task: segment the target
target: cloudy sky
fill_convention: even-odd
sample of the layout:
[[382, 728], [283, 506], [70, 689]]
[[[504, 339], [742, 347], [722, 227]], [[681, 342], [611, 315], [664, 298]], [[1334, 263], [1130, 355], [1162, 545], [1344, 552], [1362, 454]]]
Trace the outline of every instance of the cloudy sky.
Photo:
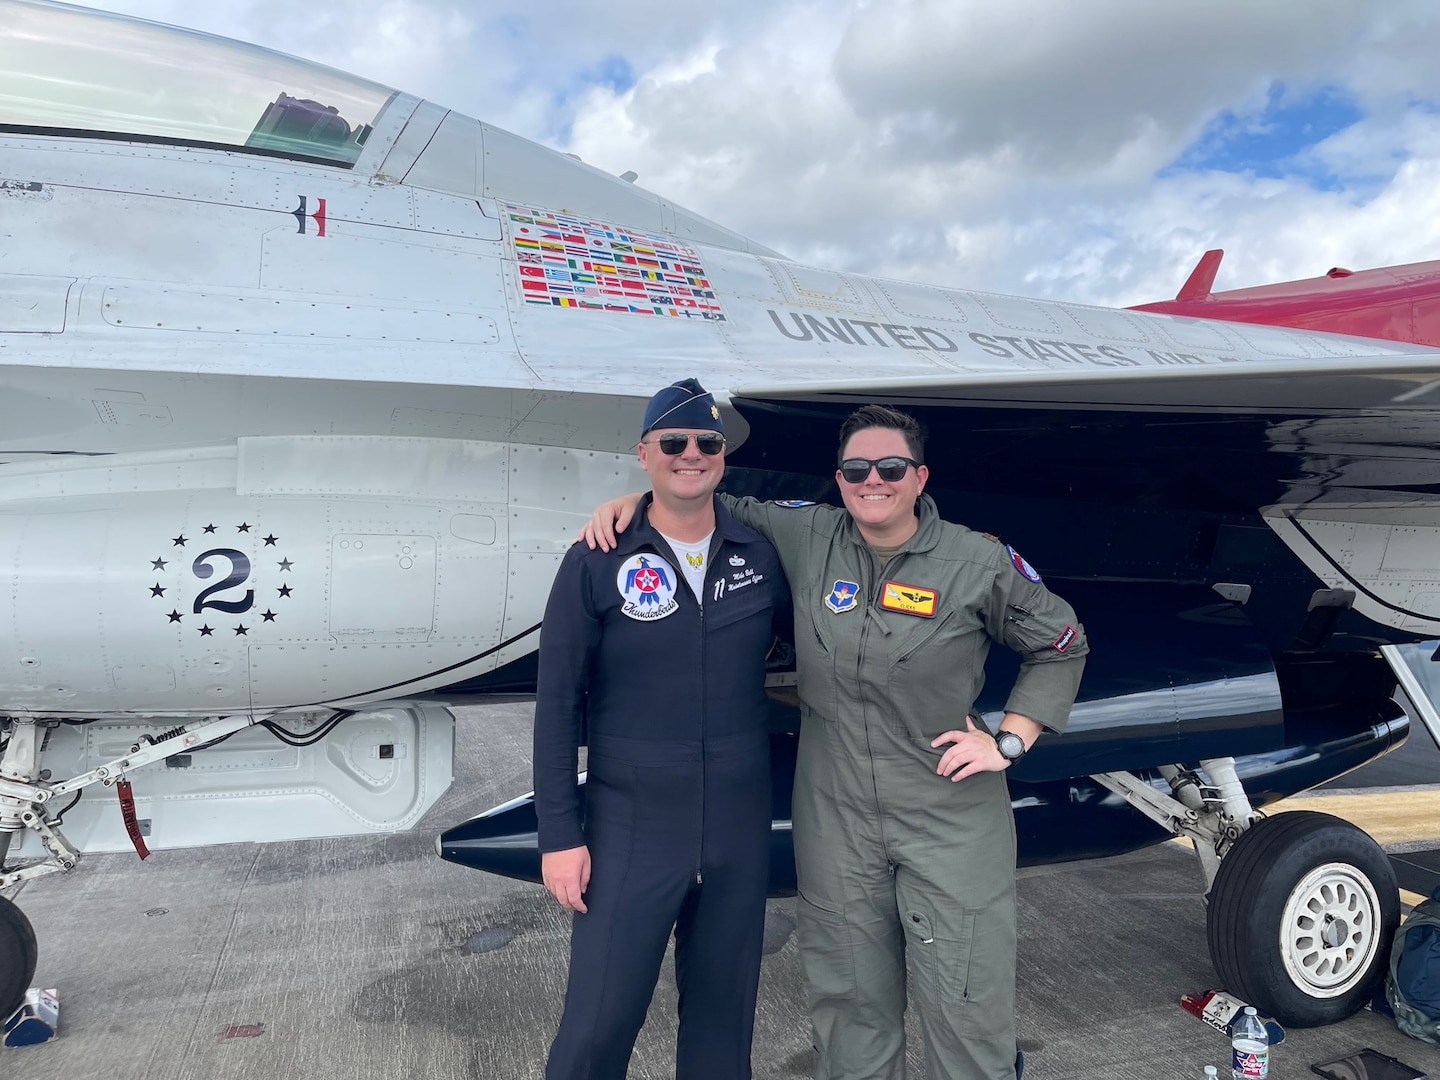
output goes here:
[[1227, 250], [1217, 289], [1316, 275], [1337, 264], [1355, 269], [1440, 258], [1440, 7], [1432, 0], [1213, 0], [1198, 4], [1141, 0], [725, 0], [664, 4], [602, 4], [586, 0], [236, 0], [95, 0], [95, 6], [247, 40], [323, 62], [429, 98], [617, 172], [634, 169], [641, 185], [804, 262], [886, 276], [1095, 303], [1134, 303], [1171, 297], [1206, 247]]

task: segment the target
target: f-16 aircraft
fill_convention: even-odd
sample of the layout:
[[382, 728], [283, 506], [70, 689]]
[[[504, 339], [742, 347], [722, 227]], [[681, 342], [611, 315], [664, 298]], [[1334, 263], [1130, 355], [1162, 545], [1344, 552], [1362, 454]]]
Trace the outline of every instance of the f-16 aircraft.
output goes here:
[[[1440, 728], [1417, 671], [1440, 624], [1440, 353], [1412, 342], [1320, 332], [1332, 294], [1292, 289], [1284, 327], [1022, 299], [804, 266], [641, 187], [429, 101], [315, 64], [230, 40], [40, 0], [0, 0], [0, 867], [0, 888], [74, 868], [84, 853], [409, 829], [449, 785], [455, 701], [533, 692], [540, 617], [554, 570], [594, 502], [643, 485], [632, 454], [644, 401], [660, 386], [693, 375], [721, 394], [730, 438], [727, 490], [767, 498], [831, 500], [836, 424], [858, 402], [905, 406], [929, 427], [930, 490], [946, 516], [1003, 535], [1082, 613], [1093, 651], [1069, 732], [1044, 739], [1010, 777], [1022, 864], [1111, 855], [1177, 835], [1192, 838], [1207, 885], [1211, 954], [1223, 985], [1292, 1024], [1323, 1023], [1359, 1008], [1383, 968], [1399, 906], [1382, 849], [1352, 825], [1319, 814], [1256, 815], [1263, 806], [1356, 768], [1404, 742], [1412, 719]], [[533, 847], [495, 854], [527, 810], [524, 799], [446, 834], [446, 856], [533, 875]], [[35, 938], [19, 907], [0, 898], [0, 1015], [16, 1002], [35, 966]], [[789, 881], [784, 775], [776, 808], [776, 888]], [[1207, 281], [1183, 298], [1206, 315]], [[1429, 311], [1440, 288], [1402, 302]], [[797, 611], [797, 634], [825, 615]]]

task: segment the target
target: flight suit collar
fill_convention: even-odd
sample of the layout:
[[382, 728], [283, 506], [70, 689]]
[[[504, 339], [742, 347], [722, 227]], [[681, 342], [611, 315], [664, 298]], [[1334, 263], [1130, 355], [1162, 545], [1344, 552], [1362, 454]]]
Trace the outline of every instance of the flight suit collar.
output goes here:
[[[922, 553], [931, 551], [939, 544], [942, 535], [943, 523], [933, 499], [922, 492], [917, 498], [916, 507], [918, 522], [917, 530], [901, 547], [897, 554], [907, 552]], [[848, 512], [844, 517], [841, 528], [841, 539], [854, 545], [865, 546], [866, 542]]]
[[[648, 512], [653, 500], [653, 493], [647, 492], [641, 498], [629, 527], [617, 536], [616, 553], [622, 556], [628, 556], [643, 548], [661, 549], [664, 541], [659, 532], [650, 524]], [[715, 515], [715, 534], [721, 541], [744, 544], [764, 541], [761, 534], [736, 520], [718, 497], [712, 496]]]

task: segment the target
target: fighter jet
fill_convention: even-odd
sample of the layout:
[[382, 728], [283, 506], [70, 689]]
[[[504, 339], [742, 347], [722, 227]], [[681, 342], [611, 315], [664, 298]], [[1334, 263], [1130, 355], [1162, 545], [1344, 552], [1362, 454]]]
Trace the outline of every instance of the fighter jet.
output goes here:
[[[1358, 1009], [1383, 971], [1399, 902], [1385, 853], [1358, 829], [1320, 814], [1257, 815], [1270, 802], [1336, 777], [1403, 743], [1413, 719], [1440, 730], [1422, 675], [1440, 625], [1440, 353], [1413, 343], [1287, 327], [1022, 299], [805, 266], [642, 187], [411, 94], [240, 42], [39, 0], [0, 0], [0, 889], [74, 868], [84, 853], [410, 829], [450, 783], [453, 702], [533, 692], [541, 612], [557, 564], [595, 501], [642, 485], [632, 452], [644, 401], [658, 386], [692, 375], [720, 393], [731, 443], [727, 490], [770, 498], [831, 500], [837, 420], [859, 402], [901, 404], [928, 425], [932, 491], [947, 517], [999, 534], [1081, 612], [1094, 650], [1069, 732], [1043, 740], [1010, 777], [1022, 863], [1092, 858], [1183, 835], [1192, 839], [1208, 886], [1211, 956], [1226, 987], [1290, 1023], [1321, 1023]], [[493, 840], [523, 826], [524, 797], [442, 840], [445, 855], [525, 877], [538, 863], [523, 842], [502, 858]], [[35, 966], [35, 938], [19, 907], [0, 898], [0, 1015], [16, 1002]], [[774, 888], [791, 884], [782, 733]], [[797, 612], [798, 633], [825, 614]], [[782, 701], [794, 676], [771, 676]]]

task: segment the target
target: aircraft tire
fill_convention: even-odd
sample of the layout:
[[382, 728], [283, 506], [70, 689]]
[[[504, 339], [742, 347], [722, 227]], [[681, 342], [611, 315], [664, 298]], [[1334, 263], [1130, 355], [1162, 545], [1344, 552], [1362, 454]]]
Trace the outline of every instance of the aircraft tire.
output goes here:
[[30, 986], [38, 958], [38, 947], [35, 933], [28, 919], [16, 905], [5, 897], [0, 896], [0, 1022], [8, 1018], [23, 1000], [26, 989]]
[[1207, 932], [1211, 957], [1224, 989], [1288, 1025], [1305, 1028], [1333, 1023], [1351, 1015], [1367, 1003], [1387, 970], [1393, 937], [1401, 915], [1396, 879], [1385, 852], [1363, 830], [1330, 815], [1304, 811], [1284, 813], [1257, 821], [1235, 843], [1223, 859], [1208, 897]]

